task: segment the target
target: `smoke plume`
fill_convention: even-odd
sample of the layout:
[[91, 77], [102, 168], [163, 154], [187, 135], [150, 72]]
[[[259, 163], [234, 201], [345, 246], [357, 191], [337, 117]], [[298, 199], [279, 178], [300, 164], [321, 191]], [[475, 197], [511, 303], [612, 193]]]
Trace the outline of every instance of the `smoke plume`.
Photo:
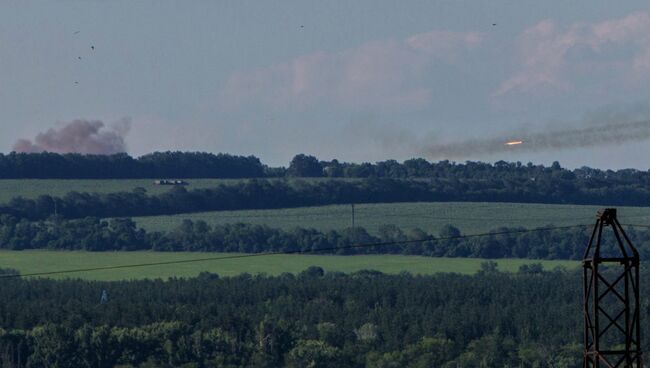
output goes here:
[[117, 153], [126, 152], [125, 138], [130, 129], [131, 123], [130, 119], [125, 118], [107, 127], [102, 121], [96, 120], [88, 120], [78, 119], [68, 123], [59, 128], [52, 128], [43, 133], [39, 133], [33, 140], [21, 139], [17, 140], [12, 149], [17, 152], [36, 153], [41, 152], [93, 154], [108, 155]]
[[[620, 144], [627, 142], [642, 141], [650, 139], [650, 120], [643, 120], [639, 121], [602, 124], [585, 127], [569, 128], [529, 134], [515, 135], [483, 139], [473, 139], [451, 143], [432, 145], [423, 149], [423, 153], [432, 158], [440, 159], [445, 158], [453, 159], [466, 158], [484, 154], [494, 154], [508, 152], [535, 152]], [[512, 141], [524, 141], [520, 144], [506, 145]]]

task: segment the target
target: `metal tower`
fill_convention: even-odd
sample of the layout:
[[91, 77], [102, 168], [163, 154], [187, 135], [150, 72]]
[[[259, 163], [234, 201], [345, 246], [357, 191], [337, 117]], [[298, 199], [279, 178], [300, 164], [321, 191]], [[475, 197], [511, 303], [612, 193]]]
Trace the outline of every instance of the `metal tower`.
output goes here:
[[[584, 368], [593, 368], [642, 367], [640, 339], [639, 268], [639, 254], [623, 230], [616, 216], [616, 209], [607, 208], [598, 212], [597, 220], [583, 259], [584, 281]], [[607, 227], [612, 230], [602, 233]]]

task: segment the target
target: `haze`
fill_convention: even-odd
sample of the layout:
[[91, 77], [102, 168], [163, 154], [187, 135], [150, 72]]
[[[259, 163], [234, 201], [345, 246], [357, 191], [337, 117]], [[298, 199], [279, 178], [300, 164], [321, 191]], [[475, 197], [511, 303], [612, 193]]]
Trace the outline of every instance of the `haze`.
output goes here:
[[[581, 1], [564, 2], [458, 1], [409, 2], [368, 0], [351, 2], [286, 1], [280, 2], [65, 1], [51, 2], [7, 1], [0, 3], [0, 151], [46, 149], [56, 151], [65, 141], [71, 151], [104, 149], [97, 137], [111, 138], [110, 148], [138, 155], [157, 150], [195, 150], [259, 156], [265, 164], [284, 165], [297, 153], [313, 154], [322, 159], [365, 161], [419, 157], [444, 159], [436, 148], [494, 140], [502, 147], [501, 138], [526, 140], [525, 136], [554, 138], [552, 132], [591, 131], [595, 127], [637, 123], [650, 118], [650, 11], [641, 0], [622, 3]], [[627, 138], [599, 136], [596, 143], [575, 146], [550, 144], [526, 150], [454, 148], [453, 160], [560, 162], [565, 166], [648, 169], [648, 130]], [[59, 133], [89, 121], [92, 142], [73, 142]], [[114, 128], [127, 120], [131, 125]]]

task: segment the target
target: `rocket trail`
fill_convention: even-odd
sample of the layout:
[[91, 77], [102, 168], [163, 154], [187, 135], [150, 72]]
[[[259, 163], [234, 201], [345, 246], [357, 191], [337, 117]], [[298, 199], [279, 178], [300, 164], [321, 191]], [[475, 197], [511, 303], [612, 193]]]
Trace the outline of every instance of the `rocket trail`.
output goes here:
[[466, 158], [484, 154], [493, 154], [507, 152], [541, 152], [551, 150], [560, 150], [587, 147], [614, 145], [630, 142], [638, 142], [650, 139], [650, 119], [641, 121], [614, 123], [533, 133], [481, 139], [470, 139], [451, 143], [435, 144], [424, 147], [422, 153], [432, 158], [441, 159], [447, 158], [451, 159]]

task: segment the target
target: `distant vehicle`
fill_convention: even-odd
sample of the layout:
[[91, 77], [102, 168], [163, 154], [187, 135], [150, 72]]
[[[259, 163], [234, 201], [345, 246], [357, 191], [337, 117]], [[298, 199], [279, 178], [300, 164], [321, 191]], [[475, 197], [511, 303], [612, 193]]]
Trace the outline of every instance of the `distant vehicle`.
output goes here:
[[182, 186], [189, 185], [189, 183], [183, 180], [174, 180], [166, 179], [162, 179], [160, 180], [156, 180], [154, 181], [154, 185], [163, 185]]

